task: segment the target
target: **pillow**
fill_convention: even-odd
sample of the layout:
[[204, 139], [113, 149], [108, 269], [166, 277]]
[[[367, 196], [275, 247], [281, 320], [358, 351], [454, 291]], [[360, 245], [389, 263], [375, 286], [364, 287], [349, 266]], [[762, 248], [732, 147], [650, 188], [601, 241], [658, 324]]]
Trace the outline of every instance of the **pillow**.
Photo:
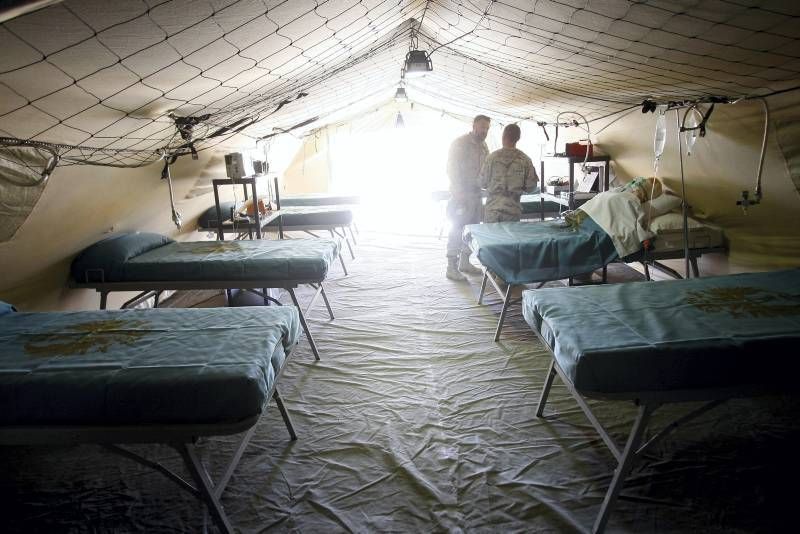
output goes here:
[[0, 316], [3, 316], [7, 314], [12, 313], [17, 311], [15, 307], [10, 304], [6, 303], [7, 302], [0, 301]]
[[80, 253], [72, 262], [71, 273], [74, 280], [79, 283], [121, 281], [124, 274], [124, 265], [128, 260], [151, 250], [174, 242], [174, 240], [160, 234], [139, 232], [115, 235], [102, 240], [90, 246]]
[[[217, 217], [216, 206], [212, 206], [203, 212], [198, 219], [198, 227], [204, 229], [217, 230]], [[223, 220], [230, 218], [231, 209], [235, 207], [235, 202], [221, 202], [220, 207]]]
[[669, 194], [663, 194], [641, 205], [645, 215], [645, 219], [650, 221], [659, 216], [670, 212], [675, 209], [680, 207], [682, 203], [682, 199], [677, 196]]
[[[678, 213], [666, 213], [652, 219], [649, 226], [650, 230], [656, 233], [668, 231], [683, 230], [683, 215]], [[698, 221], [690, 217], [687, 219], [689, 230], [703, 227], [704, 225]]]

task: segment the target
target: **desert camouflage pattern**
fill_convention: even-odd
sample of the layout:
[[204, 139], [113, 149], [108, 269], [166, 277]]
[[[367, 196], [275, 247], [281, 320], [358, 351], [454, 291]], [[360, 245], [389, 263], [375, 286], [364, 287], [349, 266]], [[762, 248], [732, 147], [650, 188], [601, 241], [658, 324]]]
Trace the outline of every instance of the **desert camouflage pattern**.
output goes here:
[[491, 153], [486, 159], [482, 167], [479, 177], [481, 187], [487, 190], [487, 200], [484, 210], [484, 221], [488, 223], [493, 222], [520, 221], [522, 212], [520, 198], [523, 193], [533, 190], [538, 182], [538, 178], [531, 159], [521, 151], [515, 148], [503, 148]]

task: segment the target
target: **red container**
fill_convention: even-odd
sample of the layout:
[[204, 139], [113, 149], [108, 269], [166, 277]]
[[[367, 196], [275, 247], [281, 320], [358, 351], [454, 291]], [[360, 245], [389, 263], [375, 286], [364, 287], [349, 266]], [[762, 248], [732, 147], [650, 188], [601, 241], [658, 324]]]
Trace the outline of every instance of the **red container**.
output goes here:
[[566, 143], [565, 152], [567, 156], [572, 157], [586, 157], [586, 152], [588, 147], [588, 156], [591, 157], [593, 156], [593, 146], [590, 144], [585, 144], [578, 142], [574, 143]]

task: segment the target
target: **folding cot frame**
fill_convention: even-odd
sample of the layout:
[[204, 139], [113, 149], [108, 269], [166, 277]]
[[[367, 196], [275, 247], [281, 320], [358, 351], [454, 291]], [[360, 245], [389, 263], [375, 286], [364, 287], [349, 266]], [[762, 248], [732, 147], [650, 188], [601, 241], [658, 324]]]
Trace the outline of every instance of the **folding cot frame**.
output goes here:
[[[246, 236], [252, 240], [253, 229], [250, 225], [244, 224], [241, 228], [237, 228], [232, 225], [225, 225], [221, 231], [225, 234], [232, 234], [236, 236], [234, 240], [243, 240]], [[331, 228], [327, 225], [318, 225], [310, 230], [328, 230], [333, 238], [339, 237], [343, 238], [348, 246], [352, 259], [355, 258], [351, 245], [344, 232], [340, 233], [337, 229]], [[286, 227], [281, 224], [279, 228], [279, 234], [280, 240], [287, 240], [292, 238], [284, 234], [289, 231], [303, 231], [316, 238], [320, 237], [303, 227]], [[341, 252], [337, 255], [345, 275], [349, 274], [343, 257]], [[262, 224], [261, 231], [266, 231], [269, 227], [268, 223]], [[262, 238], [260, 231], [257, 235]], [[268, 222], [276, 219], [272, 218]], [[220, 230], [217, 230], [219, 236]]]
[[[94, 289], [101, 294], [100, 309], [105, 310], [109, 293], [123, 291], [140, 293], [123, 304], [122, 309], [129, 308], [149, 298], [154, 296], [154, 307], [158, 307], [160, 295], [163, 291], [172, 290], [225, 290], [228, 304], [232, 306], [231, 289], [248, 290], [254, 292], [263, 298], [266, 306], [270, 301], [278, 305], [282, 305], [279, 301], [267, 294], [267, 288], [278, 288], [286, 290], [289, 294], [293, 304], [297, 308], [301, 324], [315, 359], [320, 360], [318, 351], [305, 317], [311, 311], [318, 297], [321, 295], [331, 320], [335, 319], [333, 312], [321, 281], [297, 280], [283, 280], [279, 282], [268, 280], [261, 281], [255, 280], [215, 280], [211, 281], [145, 281], [82, 283], [72, 282], [71, 287], [79, 289]], [[311, 285], [316, 291], [308, 305], [304, 314], [294, 291], [301, 284]]]
[[[344, 240], [350, 253], [351, 259], [355, 259], [353, 248], [353, 244], [357, 246], [356, 235], [358, 231], [354, 223], [346, 225], [340, 224], [318, 224], [312, 225], [282, 226], [283, 233], [290, 232], [303, 232], [313, 237], [317, 238], [320, 237], [313, 232], [317, 231], [326, 231], [330, 233], [331, 237], [339, 237]], [[340, 260], [342, 260], [342, 266], [346, 274], [348, 273], [340, 254]], [[350, 238], [347, 234], [348, 228], [350, 232]], [[350, 240], [352, 237], [352, 244]]]
[[[496, 278], [501, 278], [484, 266], [480, 292], [477, 303], [482, 305], [488, 280], [502, 300], [502, 307], [494, 337], [495, 342], [499, 341], [502, 329], [509, 306], [513, 303], [520, 301], [520, 299], [511, 299], [514, 287], [523, 287], [528, 284], [510, 284], [502, 280], [506, 285], [505, 289], [501, 288]], [[683, 278], [677, 271], [665, 265], [660, 261], [670, 259], [680, 259], [684, 257], [683, 250], [658, 252], [654, 251], [647, 252], [647, 257], [636, 260], [643, 264], [646, 280], [651, 280], [649, 266], [654, 267], [677, 279]], [[699, 277], [698, 258], [707, 253], [716, 253], [725, 251], [724, 247], [689, 248], [689, 259], [692, 269], [692, 273], [695, 278]], [[591, 285], [600, 283], [607, 284], [607, 266], [602, 266], [602, 282], [587, 282], [576, 285]], [[539, 289], [545, 284], [559, 279], [536, 282], [535, 288]], [[574, 277], [567, 277], [567, 286], [574, 286]]]
[[[690, 390], [651, 391], [620, 393], [589, 393], [583, 394], [576, 389], [558, 364], [552, 349], [537, 329], [532, 328], [550, 354], [552, 358], [536, 410], [536, 417], [545, 419], [544, 410], [554, 378], [558, 375], [601, 438], [617, 462], [610, 485], [605, 495], [592, 529], [592, 533], [602, 533], [605, 529], [626, 478], [634, 466], [652, 446], [673, 431], [679, 426], [707, 412], [731, 398], [763, 395], [773, 393], [777, 391], [760, 385]], [[593, 412], [587, 402], [589, 398], [602, 400], [631, 401], [637, 406], [637, 414], [622, 449], [614, 440]], [[677, 418], [649, 437], [644, 436], [654, 411], [666, 404], [705, 401], [703, 405]]]
[[[268, 230], [272, 222], [277, 221], [279, 239], [284, 240], [284, 233], [290, 231], [303, 231], [314, 237], [319, 237], [312, 233], [319, 230], [329, 231], [332, 237], [337, 236], [343, 238], [348, 247], [352, 259], [355, 259], [352, 246], [346, 234], [346, 228], [349, 228], [354, 244], [356, 240], [353, 228], [358, 231], [354, 223], [346, 225], [338, 224], [320, 225], [284, 226], [282, 213], [278, 178], [274, 177], [274, 187], [273, 191], [275, 198], [276, 210], [263, 216], [255, 209], [253, 223], [247, 222], [236, 223], [235, 221], [224, 222], [223, 215], [220, 207], [219, 188], [223, 186], [242, 185], [245, 200], [248, 200], [248, 186], [250, 186], [253, 205], [258, 206], [258, 197], [256, 183], [258, 176], [236, 179], [218, 179], [212, 180], [217, 218], [217, 239], [223, 241], [226, 233], [235, 234], [237, 239], [241, 239], [246, 235], [252, 240], [254, 231], [257, 239], [262, 239], [262, 232]], [[339, 259], [346, 276], [348, 274], [343, 257], [339, 253]]]
[[[0, 445], [97, 444], [112, 452], [158, 471], [206, 504], [214, 522], [222, 533], [233, 533], [234, 529], [220, 503], [220, 499], [227, 485], [255, 431], [260, 414], [234, 423], [216, 424], [178, 424], [102, 426], [97, 425], [77, 426], [0, 426]], [[199, 457], [196, 446], [198, 439], [204, 437], [230, 435], [243, 433], [235, 445], [235, 450], [220, 478], [214, 482]], [[148, 459], [119, 445], [122, 444], [166, 444], [178, 452], [195, 484], [190, 483], [181, 476], [160, 463]], [[277, 372], [272, 387], [266, 398], [274, 399], [293, 442], [297, 437], [292, 422], [277, 389], [277, 382], [285, 367], [285, 363]]]

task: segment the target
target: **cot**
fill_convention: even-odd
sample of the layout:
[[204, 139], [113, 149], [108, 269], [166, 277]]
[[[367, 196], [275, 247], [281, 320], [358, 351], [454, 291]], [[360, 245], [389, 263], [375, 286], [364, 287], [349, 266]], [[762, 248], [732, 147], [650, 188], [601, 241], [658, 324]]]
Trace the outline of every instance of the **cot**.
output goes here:
[[[298, 338], [298, 311], [289, 307], [212, 308], [24, 313], [11, 312], [0, 303], [0, 444], [8, 445], [92, 443], [102, 445], [111, 451], [159, 471], [204, 502], [218, 528], [225, 533], [234, 531], [219, 500], [247, 445], [270, 398], [274, 398], [292, 440], [297, 439], [291, 421], [275, 386]], [[221, 477], [214, 483], [199, 458], [195, 443], [198, 437], [242, 434]], [[179, 453], [193, 480], [193, 484], [163, 466], [137, 454], [122, 445], [141, 443], [166, 443]]]
[[[314, 232], [323, 231], [328, 232], [332, 238], [341, 238], [348, 247], [351, 258], [355, 258], [350, 238], [356, 243], [352, 210], [344, 206], [299, 205], [284, 207], [281, 200], [280, 209], [261, 218], [261, 231], [273, 230], [278, 232], [283, 240], [285, 232], [301, 232], [318, 237]], [[234, 234], [237, 238], [246, 236], [252, 239], [255, 229], [255, 224], [249, 217], [230, 221], [230, 214], [235, 202], [220, 202], [220, 212], [224, 220], [221, 226], [217, 223], [217, 206], [210, 206], [198, 219], [198, 230], [206, 232], [219, 232], [220, 228], [224, 234]], [[343, 259], [340, 255], [341, 264], [345, 273], [348, 273]], [[346, 234], [349, 229], [350, 237]]]
[[[339, 242], [328, 239], [263, 240], [177, 242], [159, 234], [136, 233], [116, 235], [91, 245], [77, 256], [71, 265], [72, 287], [94, 289], [101, 294], [100, 309], [106, 309], [108, 293], [119, 291], [136, 291], [141, 293], [122, 306], [132, 306], [151, 296], [155, 297], [156, 307], [161, 292], [168, 290], [224, 289], [230, 299], [230, 289], [260, 290], [266, 304], [277, 301], [266, 293], [267, 288], [281, 288], [286, 290], [298, 311], [301, 324], [316, 359], [320, 357], [305, 316], [321, 295], [331, 320], [334, 316], [323, 285], [331, 264], [339, 254]], [[304, 314], [294, 291], [301, 284], [311, 285], [316, 291]]]
[[[607, 446], [618, 464], [594, 525], [594, 532], [603, 532], [625, 479], [634, 464], [656, 442], [680, 424], [708, 411], [728, 398], [774, 392], [795, 391], [800, 363], [795, 355], [800, 336], [800, 269], [785, 271], [602, 286], [530, 290], [523, 292], [523, 316], [553, 357], [535, 415], [541, 417], [556, 374], [561, 378]], [[623, 448], [618, 446], [591, 410], [585, 398], [633, 401], [639, 410]], [[643, 437], [653, 412], [666, 403], [708, 401], [644, 441]]]
[[[485, 268], [478, 301], [482, 303], [488, 281], [502, 299], [502, 306], [494, 340], [499, 340], [514, 288], [528, 284], [543, 284], [549, 281], [567, 279], [567, 284], [572, 285], [575, 276], [602, 269], [602, 281], [606, 282], [606, 266], [613, 261], [642, 262], [645, 266], [646, 279], [650, 278], [649, 266], [655, 266], [675, 277], [681, 277], [677, 272], [660, 262], [666, 259], [684, 258], [682, 230], [677, 230], [672, 214], [668, 214], [669, 224], [653, 224], [655, 228], [663, 227], [663, 231], [657, 231], [650, 250], [642, 250], [620, 258], [612, 238], [589, 217], [576, 228], [569, 227], [563, 220], [528, 222], [509, 222], [465, 226], [465, 240]], [[725, 251], [721, 231], [695, 221], [689, 224], [690, 244], [689, 257], [695, 276], [699, 276], [697, 259], [704, 254]]]

